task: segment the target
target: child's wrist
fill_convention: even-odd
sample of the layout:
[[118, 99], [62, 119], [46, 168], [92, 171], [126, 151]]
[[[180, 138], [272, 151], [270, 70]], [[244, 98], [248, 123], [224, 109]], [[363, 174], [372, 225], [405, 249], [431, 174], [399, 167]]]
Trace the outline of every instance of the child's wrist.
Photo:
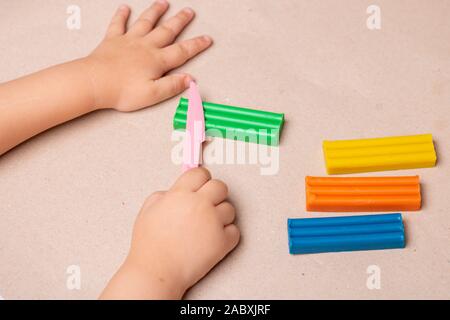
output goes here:
[[84, 78], [89, 87], [89, 94], [91, 98], [92, 103], [91, 107], [93, 111], [101, 109], [106, 109], [110, 107], [106, 103], [107, 100], [104, 93], [104, 88], [102, 88], [101, 79], [100, 80], [98, 74], [101, 70], [100, 65], [96, 59], [90, 55], [75, 61], [80, 64], [80, 70], [82, 70]]
[[85, 101], [88, 101], [88, 105], [84, 106], [87, 112], [95, 111], [95, 110], [99, 109], [96, 102], [95, 90], [91, 74], [91, 70], [92, 68], [88, 62], [87, 58], [81, 58], [67, 63], [74, 66], [77, 71], [76, 76], [79, 81], [83, 83], [83, 88], [75, 87], [74, 86], [74, 90], [83, 91], [79, 93], [82, 93], [85, 98]]
[[[188, 288], [183, 283], [176, 275], [172, 274], [166, 270], [161, 270], [154, 265], [153, 267], [143, 265], [129, 256], [124, 263], [122, 269], [133, 273], [142, 279], [142, 283], [150, 289], [149, 291], [154, 292], [156, 297], [157, 296], [162, 299], [181, 299]], [[157, 263], [157, 258], [154, 262]], [[153, 299], [154, 297], [149, 297]]]

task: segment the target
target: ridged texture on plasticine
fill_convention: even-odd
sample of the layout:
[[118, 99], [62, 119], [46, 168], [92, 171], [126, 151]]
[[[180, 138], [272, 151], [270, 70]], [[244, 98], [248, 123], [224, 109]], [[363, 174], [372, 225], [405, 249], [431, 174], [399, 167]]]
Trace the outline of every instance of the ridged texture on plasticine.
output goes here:
[[346, 251], [373, 250], [401, 248], [405, 248], [405, 236], [403, 223], [401, 214], [396, 213], [394, 214], [384, 214], [357, 216], [329, 217], [323, 218], [288, 219], [288, 229], [289, 251], [292, 254], [299, 254]]
[[433, 139], [431, 134], [418, 135], [352, 140], [324, 141], [323, 148], [327, 171], [330, 174], [339, 174], [376, 171], [419, 168], [431, 167], [435, 166], [436, 160], [436, 154], [433, 143]]
[[330, 212], [332, 211], [343, 212], [386, 211], [415, 211], [420, 209], [421, 205], [421, 198], [419, 176], [379, 177], [314, 177], [308, 176], [305, 179], [306, 193], [306, 211]]
[[[284, 114], [244, 108], [224, 105], [207, 102], [203, 102], [204, 113], [205, 117], [206, 135], [250, 142], [275, 146], [279, 144], [279, 139], [284, 121]], [[188, 101], [186, 98], [181, 98], [175, 113], [173, 123], [174, 129], [183, 130], [186, 128], [186, 120]]]

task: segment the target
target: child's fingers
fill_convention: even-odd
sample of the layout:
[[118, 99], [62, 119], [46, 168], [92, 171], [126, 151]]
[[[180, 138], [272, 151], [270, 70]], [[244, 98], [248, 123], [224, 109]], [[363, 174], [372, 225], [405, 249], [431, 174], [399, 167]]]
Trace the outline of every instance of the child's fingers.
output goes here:
[[150, 88], [149, 93], [150, 101], [148, 101], [148, 105], [152, 105], [160, 102], [170, 98], [182, 92], [188, 88], [189, 82], [192, 78], [186, 74], [172, 74], [174, 75], [169, 75], [156, 80], [153, 80]]
[[238, 228], [235, 224], [230, 224], [226, 226], [225, 225], [224, 230], [226, 240], [225, 244], [227, 253], [234, 249], [239, 242], [240, 238], [240, 232]]
[[167, 1], [156, 1], [148, 8], [142, 13], [133, 25], [129, 28], [128, 34], [138, 36], [143, 36], [150, 32], [154, 27], [160, 18], [168, 9], [169, 5]]
[[177, 37], [181, 32], [190, 22], [193, 18], [195, 14], [193, 10], [189, 8], [185, 8], [174, 16], [158, 26], [147, 36], [150, 43], [158, 47], [164, 47], [173, 43]]
[[231, 224], [235, 219], [235, 209], [233, 205], [230, 203], [225, 201], [216, 206], [216, 209], [220, 220], [225, 226]]
[[205, 197], [209, 199], [213, 202], [214, 206], [222, 202], [227, 198], [228, 194], [228, 188], [225, 183], [221, 181], [216, 179], [212, 179], [203, 185], [198, 191], [200, 193]]
[[183, 41], [172, 45], [165, 48], [161, 49], [162, 58], [164, 67], [166, 70], [170, 70], [180, 66], [184, 64], [188, 60], [192, 58], [208, 48], [212, 43], [212, 39], [208, 36], [203, 36]]
[[144, 206], [147, 207], [148, 207], [155, 203], [155, 202], [163, 197], [165, 193], [165, 191], [157, 191], [153, 193], [145, 200]]
[[176, 191], [177, 189], [182, 190], [196, 191], [202, 187], [205, 183], [211, 179], [211, 175], [209, 171], [203, 167], [191, 169], [181, 175], [174, 184], [171, 189]]
[[126, 29], [126, 24], [128, 20], [130, 13], [130, 9], [129, 7], [125, 5], [121, 5], [117, 10], [112, 19], [106, 33], [106, 38], [110, 38], [116, 36], [122, 35], [125, 33]]

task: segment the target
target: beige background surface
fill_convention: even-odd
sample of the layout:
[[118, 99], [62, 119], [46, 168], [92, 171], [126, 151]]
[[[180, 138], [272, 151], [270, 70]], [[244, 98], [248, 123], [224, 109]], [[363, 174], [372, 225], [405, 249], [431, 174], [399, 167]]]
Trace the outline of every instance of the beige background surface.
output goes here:
[[[197, 18], [182, 37], [206, 33], [215, 39], [215, 47], [182, 68], [197, 78], [206, 100], [244, 106], [261, 106], [268, 110], [286, 113], [287, 122], [280, 147], [280, 169], [277, 175], [261, 177], [258, 165], [208, 165], [215, 176], [226, 181], [238, 210], [242, 239], [240, 246], [189, 293], [187, 298], [450, 298], [450, 169], [450, 1], [376, 1], [382, 11], [382, 30], [370, 31], [366, 26], [366, 9], [373, 1], [287, 1], [248, 1], [173, 0], [170, 14], [188, 4], [196, 10]], [[177, 102], [176, 98], [152, 108], [129, 114], [107, 111], [93, 113], [49, 131], [19, 146], [0, 159], [0, 294], [4, 299], [96, 298], [127, 252], [132, 224], [142, 202], [150, 192], [168, 187], [180, 172], [180, 167], [171, 162], [171, 132], [172, 118]], [[304, 212], [304, 175], [325, 175], [321, 146], [322, 140], [434, 133], [439, 161], [436, 168], [382, 173], [374, 175], [421, 175], [424, 201], [423, 211], [404, 214], [408, 237], [406, 250], [395, 250], [290, 256], [287, 247], [286, 218], [319, 215]], [[36, 1], [0, 1], [0, 82], [12, 79], [47, 66], [85, 55], [98, 43], [119, 1], [56, 0]], [[80, 265], [82, 274], [82, 289], [71, 291], [66, 288], [66, 268], [73, 264]], [[68, 30], [66, 9], [69, 4], [80, 5], [82, 17], [82, 30]], [[368, 265], [381, 267], [381, 290], [367, 290]], [[147, 0], [128, 1], [137, 13], [149, 4]]]

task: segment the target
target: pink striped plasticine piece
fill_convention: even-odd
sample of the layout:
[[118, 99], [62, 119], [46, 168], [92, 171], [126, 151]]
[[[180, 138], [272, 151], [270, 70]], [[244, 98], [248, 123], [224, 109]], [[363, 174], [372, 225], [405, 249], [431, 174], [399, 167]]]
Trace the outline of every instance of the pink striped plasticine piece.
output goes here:
[[190, 169], [198, 167], [201, 162], [202, 144], [205, 140], [205, 121], [202, 100], [197, 86], [195, 82], [191, 80], [188, 93], [189, 101], [187, 115], [186, 131], [184, 143], [183, 156], [183, 164], [182, 171], [184, 172]]

